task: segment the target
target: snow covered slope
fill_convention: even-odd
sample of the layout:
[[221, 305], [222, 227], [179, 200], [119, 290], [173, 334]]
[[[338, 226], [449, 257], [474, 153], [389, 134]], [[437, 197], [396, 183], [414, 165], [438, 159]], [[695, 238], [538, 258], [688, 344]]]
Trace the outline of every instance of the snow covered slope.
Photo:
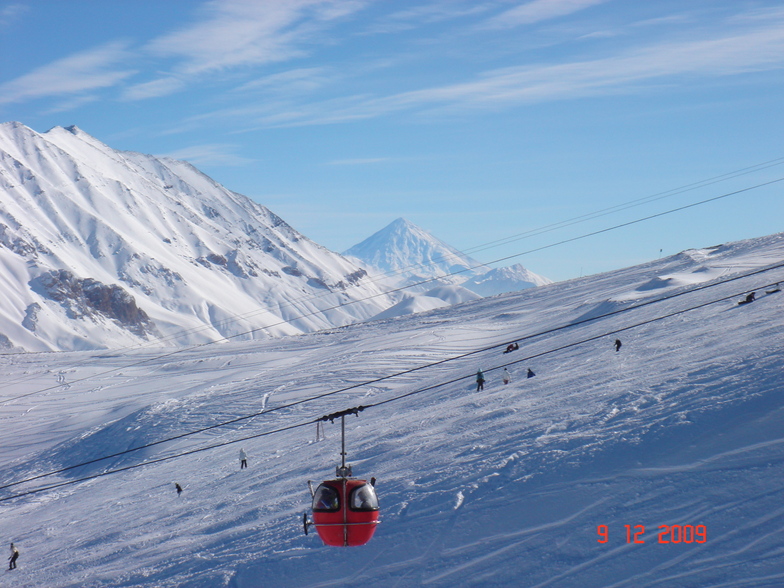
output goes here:
[[472, 291], [455, 285], [440, 285], [422, 294], [405, 294], [399, 302], [375, 316], [370, 320], [383, 320], [431, 310], [478, 299], [482, 297]]
[[[139, 351], [121, 355], [80, 352], [0, 356], [5, 379], [0, 398], [0, 486], [188, 432], [199, 433], [0, 490], [0, 535], [20, 547], [19, 568], [3, 577], [22, 588], [174, 587], [201, 588], [391, 586], [588, 588], [677, 586], [683, 588], [784, 586], [784, 395], [784, 294], [774, 284], [784, 280], [784, 234], [679, 254], [639, 266], [403, 317], [295, 337], [203, 347], [165, 356]], [[315, 418], [359, 405], [367, 408], [346, 420], [349, 459], [357, 476], [376, 476], [383, 520], [373, 540], [363, 548], [331, 548], [302, 533], [301, 516], [310, 503], [305, 481], [331, 478], [340, 455], [339, 425], [326, 423], [327, 440], [316, 441]], [[187, 452], [184, 456], [78, 483], [79, 478]], [[11, 495], [59, 482], [75, 483], [11, 499]], [[483, 392], [475, 392], [474, 374], [481, 367], [488, 379]], [[250, 469], [239, 470], [239, 447], [248, 452]], [[273, 411], [219, 427], [213, 425], [265, 410]], [[499, 373], [507, 366], [513, 381], [504, 386]], [[517, 352], [502, 353], [509, 341], [519, 341]], [[754, 290], [755, 302], [736, 304]], [[174, 481], [185, 489], [178, 498]]]
[[[519, 264], [507, 268], [491, 269], [480, 262], [462, 253], [406, 219], [399, 218], [364, 241], [347, 250], [344, 254], [374, 268], [379, 272], [404, 284], [416, 284], [424, 280], [438, 279], [434, 282], [449, 285], [458, 284], [482, 296], [491, 296], [546, 284], [552, 281], [531, 272]], [[429, 282], [413, 290], [425, 291], [432, 288], [433, 282]]]
[[[53, 129], [41, 135], [18, 123], [0, 124], [0, 274], [3, 280], [3, 294], [0, 298], [0, 346], [39, 350], [60, 350], [115, 347], [164, 338], [167, 344], [193, 344], [256, 330], [250, 337], [292, 334], [352, 323], [372, 316], [394, 303], [371, 282], [362, 268], [308, 240], [263, 206], [229, 191], [184, 162], [112, 149], [75, 127]], [[367, 297], [367, 301], [340, 306]]]

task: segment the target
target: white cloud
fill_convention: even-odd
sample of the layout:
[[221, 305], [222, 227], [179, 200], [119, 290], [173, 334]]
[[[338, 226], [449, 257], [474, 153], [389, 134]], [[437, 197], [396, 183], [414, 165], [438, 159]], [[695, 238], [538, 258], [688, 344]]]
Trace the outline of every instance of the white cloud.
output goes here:
[[124, 61], [128, 56], [123, 43], [111, 43], [100, 47], [68, 56], [36, 69], [22, 76], [0, 85], [0, 104], [17, 102], [28, 99], [69, 94], [80, 94], [116, 85], [135, 72], [117, 69], [117, 64]]
[[13, 3], [5, 6], [0, 10], [0, 27], [8, 26], [18, 19], [22, 15], [30, 9], [27, 5], [19, 3]]
[[123, 99], [130, 100], [138, 100], [169, 95], [182, 89], [185, 85], [183, 81], [175, 77], [165, 77], [159, 79], [131, 86], [124, 91], [123, 95]]
[[[336, 123], [378, 117], [396, 112], [427, 109], [438, 110], [498, 109], [523, 104], [640, 91], [655, 83], [691, 85], [705, 79], [784, 68], [784, 22], [778, 21], [732, 34], [694, 41], [666, 42], [642, 48], [629, 49], [613, 57], [553, 64], [517, 66], [488, 71], [470, 81], [394, 94], [386, 97], [349, 96], [308, 104], [267, 104], [264, 109], [244, 111], [245, 121], [253, 123], [246, 128], [269, 126], [293, 126]], [[222, 113], [232, 117], [232, 111]]]
[[299, 68], [268, 75], [248, 82], [236, 89], [237, 92], [260, 91], [291, 95], [312, 92], [321, 88], [336, 78], [335, 73], [328, 68], [320, 67], [312, 68]]
[[95, 95], [83, 95], [81, 96], [77, 96], [71, 99], [62, 102], [45, 111], [44, 114], [57, 114], [57, 113], [70, 111], [90, 103], [97, 101], [99, 98]]
[[636, 50], [615, 57], [554, 65], [514, 67], [488, 72], [476, 81], [404, 93], [379, 101], [379, 107], [388, 109], [410, 107], [416, 105], [447, 103], [476, 106], [575, 98], [582, 96], [616, 92], [648, 81], [669, 80], [687, 75], [693, 80], [697, 77], [722, 76], [784, 68], [784, 23], [731, 36], [699, 41], [665, 43]]
[[225, 144], [205, 144], [185, 148], [161, 155], [161, 157], [168, 157], [174, 159], [187, 161], [196, 166], [209, 165], [240, 166], [248, 164], [254, 161], [251, 159], [238, 156], [233, 153], [236, 149], [234, 146]]
[[182, 60], [176, 69], [181, 75], [194, 75], [245, 66], [264, 64], [286, 60], [305, 54], [300, 44], [307, 41], [319, 24], [347, 16], [364, 6], [364, 2], [344, 0], [246, 0], [213, 0], [205, 5], [207, 17], [200, 22], [154, 40], [146, 47], [150, 52], [165, 56], [172, 56]]
[[365, 0], [287, 0], [283, 2], [276, 0], [211, 0], [202, 6], [204, 17], [200, 21], [152, 40], [144, 49], [150, 54], [176, 59], [169, 75], [130, 87], [124, 94], [124, 99], [137, 100], [169, 95], [181, 90], [208, 74], [262, 65], [289, 60], [307, 54], [302, 46], [311, 40], [314, 33], [327, 23], [350, 15], [365, 6]]
[[565, 16], [592, 6], [604, 3], [609, 0], [533, 0], [504, 12], [490, 19], [486, 24], [491, 27], [506, 28], [535, 23]]
[[491, 6], [475, 2], [475, 0], [465, 3], [453, 0], [443, 0], [417, 6], [408, 7], [385, 16], [375, 23], [369, 26], [362, 34], [393, 34], [420, 27], [425, 25], [475, 16], [489, 10]]

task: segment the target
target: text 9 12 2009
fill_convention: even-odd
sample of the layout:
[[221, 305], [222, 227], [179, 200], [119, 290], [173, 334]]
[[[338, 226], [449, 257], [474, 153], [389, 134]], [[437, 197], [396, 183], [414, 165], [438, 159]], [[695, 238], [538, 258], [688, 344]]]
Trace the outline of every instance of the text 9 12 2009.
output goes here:
[[[682, 525], [676, 524], [674, 525], [660, 525], [658, 528], [658, 544], [682, 544], [707, 543], [707, 529], [705, 525]], [[635, 544], [644, 544], [645, 525], [624, 525], [626, 538], [626, 543]], [[609, 543], [609, 529], [607, 525], [597, 525], [598, 543]]]

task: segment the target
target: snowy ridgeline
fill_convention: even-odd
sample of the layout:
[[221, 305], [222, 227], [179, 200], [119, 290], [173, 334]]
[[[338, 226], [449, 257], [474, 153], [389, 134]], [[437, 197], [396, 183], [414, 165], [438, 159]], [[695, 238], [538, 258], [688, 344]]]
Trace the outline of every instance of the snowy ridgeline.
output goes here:
[[[342, 257], [310, 241], [269, 210], [221, 186], [185, 162], [113, 149], [75, 127], [55, 127], [42, 135], [18, 123], [0, 124], [0, 271], [5, 295], [0, 298], [0, 349], [35, 351], [103, 349], [150, 343], [159, 346], [192, 345], [229, 337], [244, 340], [303, 333], [424, 310], [550, 282], [519, 266], [490, 270], [402, 219], [357, 247], [373, 261]], [[432, 279], [412, 295], [396, 292], [401, 286]]]
[[[0, 497], [213, 445], [217, 448], [0, 503], [0, 536], [20, 548], [19, 568], [4, 576], [15, 587], [146, 587], [371, 586], [680, 587], [770, 587], [784, 585], [784, 516], [781, 482], [784, 477], [784, 295], [774, 285], [784, 278], [781, 268], [734, 280], [741, 274], [783, 262], [784, 234], [686, 253], [637, 267], [396, 319], [302, 336], [205, 347], [173, 355], [68, 353], [0, 356], [3, 370], [0, 485], [9, 483], [357, 384], [356, 388], [128, 454], [2, 490]], [[339, 459], [339, 425], [326, 424], [327, 439], [316, 442], [315, 425], [256, 436], [359, 405], [369, 407], [347, 421], [349, 459], [357, 475], [377, 478], [382, 523], [368, 546], [333, 549], [302, 533], [301, 516], [310, 504], [306, 481], [330, 478]], [[495, 345], [486, 351], [370, 384], [365, 382]], [[473, 374], [481, 367], [487, 379], [483, 392], [477, 392]], [[247, 452], [249, 468], [240, 470], [239, 448]], [[378, 406], [372, 405], [426, 388], [420, 393]], [[519, 350], [502, 353], [510, 341], [519, 341]], [[511, 384], [502, 383], [503, 366], [511, 373]], [[752, 290], [756, 300], [739, 306]]]
[[4, 295], [0, 299], [0, 349], [18, 348], [33, 351], [115, 348], [149, 342], [159, 345], [190, 345], [239, 335], [245, 339], [294, 334], [349, 324], [370, 318], [397, 302], [361, 267], [307, 239], [266, 208], [224, 188], [185, 162], [114, 150], [75, 127], [52, 129], [42, 135], [18, 123], [0, 124], [0, 269]]

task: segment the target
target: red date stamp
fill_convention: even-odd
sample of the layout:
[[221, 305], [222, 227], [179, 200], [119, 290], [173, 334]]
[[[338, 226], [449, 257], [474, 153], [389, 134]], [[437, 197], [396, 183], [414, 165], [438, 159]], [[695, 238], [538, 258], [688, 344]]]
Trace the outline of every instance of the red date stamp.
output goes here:
[[[658, 544], [680, 544], [707, 543], [707, 529], [705, 525], [660, 525], [658, 528]], [[631, 525], [626, 524], [625, 529], [626, 543], [633, 544], [644, 544], [645, 525]], [[607, 525], [597, 525], [598, 543], [607, 543], [609, 540], [609, 529]]]

